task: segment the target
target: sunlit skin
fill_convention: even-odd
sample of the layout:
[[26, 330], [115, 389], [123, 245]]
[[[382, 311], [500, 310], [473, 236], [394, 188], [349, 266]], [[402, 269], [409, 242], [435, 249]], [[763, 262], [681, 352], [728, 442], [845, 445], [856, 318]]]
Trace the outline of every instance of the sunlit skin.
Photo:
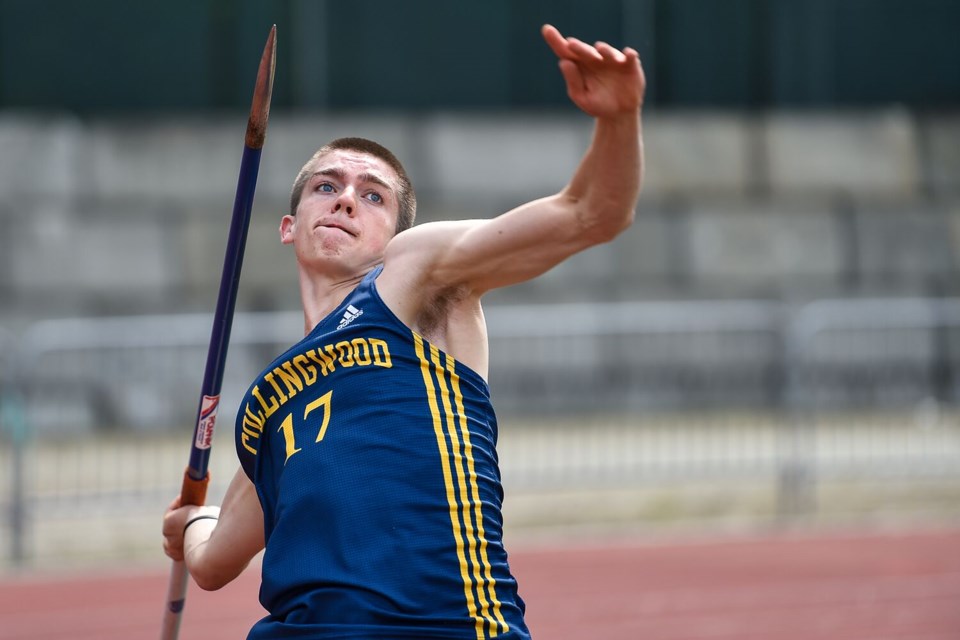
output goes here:
[[[533, 279], [581, 250], [613, 239], [631, 224], [640, 191], [643, 161], [640, 118], [646, 82], [637, 52], [629, 47], [619, 50], [601, 41], [591, 45], [563, 35], [547, 24], [541, 34], [556, 56], [571, 102], [596, 120], [592, 141], [569, 183], [557, 193], [528, 203], [491, 219], [426, 223], [396, 235], [398, 176], [385, 162], [360, 152], [339, 150], [317, 158], [295, 215], [282, 217], [280, 240], [295, 249], [306, 331], [324, 319], [375, 266], [384, 264], [375, 286], [384, 303], [408, 327], [485, 378], [488, 370], [486, 329], [480, 299], [488, 291]], [[242, 470], [238, 470], [227, 492], [215, 527], [193, 525], [184, 545], [183, 527], [199, 508], [172, 502], [163, 520], [164, 550], [173, 559], [185, 559], [190, 573], [203, 589], [218, 589], [236, 577], [263, 546], [263, 515], [255, 489]]]
[[337, 294], [342, 292], [341, 299], [375, 266], [382, 262], [385, 249], [395, 232], [398, 207], [397, 195], [398, 179], [392, 168], [378, 158], [350, 150], [335, 150], [317, 159], [312, 169], [314, 173], [305, 184], [296, 215], [282, 217], [280, 228], [281, 243], [293, 245], [298, 267], [300, 287], [308, 318], [323, 317], [338, 304]]

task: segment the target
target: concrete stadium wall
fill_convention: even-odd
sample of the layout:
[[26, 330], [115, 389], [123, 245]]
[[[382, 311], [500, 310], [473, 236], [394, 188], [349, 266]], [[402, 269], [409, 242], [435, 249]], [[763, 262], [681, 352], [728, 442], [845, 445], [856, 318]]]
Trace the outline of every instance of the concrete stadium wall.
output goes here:
[[[806, 298], [828, 295], [958, 293], [956, 247], [960, 234], [960, 114], [918, 114], [896, 109], [888, 111], [766, 114], [654, 112], [645, 115], [646, 180], [636, 225], [614, 243], [583, 253], [533, 283], [491, 295], [492, 301], [712, 297]], [[85, 120], [65, 115], [0, 112], [0, 294], [0, 326], [15, 328], [39, 317], [212, 309], [236, 182], [245, 118], [239, 115]], [[419, 220], [491, 216], [530, 199], [555, 192], [568, 180], [590, 138], [590, 120], [570, 111], [543, 113], [463, 113], [350, 115], [273, 113], [263, 158], [239, 301], [246, 310], [298, 307], [293, 256], [277, 242], [276, 226], [287, 205], [289, 185], [300, 166], [320, 143], [339, 135], [361, 135], [382, 141], [406, 163], [420, 195]]]

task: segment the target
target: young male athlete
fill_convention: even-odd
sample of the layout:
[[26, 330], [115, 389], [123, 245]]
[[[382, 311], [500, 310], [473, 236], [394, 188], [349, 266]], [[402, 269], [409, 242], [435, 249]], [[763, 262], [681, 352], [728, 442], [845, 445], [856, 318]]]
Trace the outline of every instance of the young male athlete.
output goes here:
[[416, 197], [403, 168], [391, 153], [375, 143], [355, 138], [339, 139], [320, 149], [303, 167], [293, 186], [290, 214], [283, 217], [279, 236], [296, 254], [307, 336], [268, 366], [249, 388], [237, 415], [236, 438], [241, 465], [219, 508], [172, 505], [164, 517], [165, 553], [182, 560], [203, 589], [217, 589], [234, 579], [264, 546], [260, 600], [270, 614], [253, 627], [250, 638], [528, 638], [523, 605], [502, 544], [501, 487], [495, 447], [497, 427], [487, 388], [487, 340], [480, 299], [486, 291], [534, 278], [580, 250], [613, 239], [631, 223], [640, 188], [642, 157], [640, 118], [645, 81], [636, 51], [565, 38], [548, 24], [542, 34], [556, 55], [572, 102], [596, 119], [593, 140], [569, 184], [558, 194], [535, 201], [490, 220], [431, 223], [412, 228]]

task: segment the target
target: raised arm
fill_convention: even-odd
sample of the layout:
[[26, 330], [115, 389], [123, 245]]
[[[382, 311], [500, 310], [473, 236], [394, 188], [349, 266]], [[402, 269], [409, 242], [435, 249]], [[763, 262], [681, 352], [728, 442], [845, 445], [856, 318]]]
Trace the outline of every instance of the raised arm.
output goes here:
[[582, 110], [596, 119], [592, 142], [567, 186], [555, 195], [533, 201], [491, 220], [425, 224], [399, 236], [388, 249], [385, 261], [414, 262], [413, 271], [424, 274], [418, 288], [428, 297], [438, 290], [463, 287], [475, 294], [534, 278], [580, 250], [612, 239], [632, 223], [641, 185], [643, 157], [640, 116], [646, 83], [637, 52], [629, 47], [621, 51], [601, 41], [592, 46], [574, 38], [564, 38], [555, 28], [546, 24], [541, 33], [558, 58], [569, 97]]
[[574, 38], [564, 38], [553, 26], [545, 25], [542, 30], [544, 38], [559, 59], [559, 66], [565, 80], [568, 96], [582, 110], [596, 119], [592, 143], [569, 184], [559, 195], [579, 222], [599, 235], [601, 241], [611, 239], [632, 222], [642, 180], [642, 148], [640, 116], [645, 88], [645, 81], [637, 52], [629, 47], [620, 51], [603, 42], [590, 46]]

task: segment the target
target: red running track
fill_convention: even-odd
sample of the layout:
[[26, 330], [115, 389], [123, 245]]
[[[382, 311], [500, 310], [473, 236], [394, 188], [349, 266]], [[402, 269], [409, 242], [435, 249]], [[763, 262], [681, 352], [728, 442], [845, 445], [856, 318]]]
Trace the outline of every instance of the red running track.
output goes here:
[[[588, 546], [520, 549], [511, 555], [511, 563], [528, 606], [528, 622], [537, 640], [955, 640], [960, 639], [960, 530], [928, 532], [815, 536], [783, 535], [778, 537], [669, 543], [644, 541]], [[105, 640], [157, 637], [167, 579], [166, 570], [154, 568], [137, 573], [9, 578], [0, 582], [0, 639], [69, 640]], [[182, 639], [222, 640], [241, 638], [262, 612], [256, 600], [258, 577], [253, 569], [220, 592], [206, 593], [191, 585], [180, 635]]]

